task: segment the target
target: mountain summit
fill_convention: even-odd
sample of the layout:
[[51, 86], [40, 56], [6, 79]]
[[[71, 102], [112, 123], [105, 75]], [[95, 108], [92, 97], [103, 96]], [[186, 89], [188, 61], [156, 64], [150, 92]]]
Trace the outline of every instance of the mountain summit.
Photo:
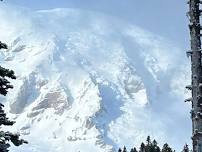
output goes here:
[[17, 121], [12, 130], [20, 131], [29, 144], [18, 148], [12, 147], [12, 151], [31, 152], [96, 152], [115, 152], [119, 146], [125, 145], [130, 147], [141, 142], [149, 135], [155, 138], [162, 143], [169, 142], [173, 147], [181, 148], [185, 142], [189, 142], [189, 138], [191, 131], [189, 124], [188, 106], [182, 103], [187, 93], [184, 90], [184, 86], [189, 83], [189, 68], [183, 59], [186, 59], [182, 51], [163, 38], [148, 32], [136, 26], [132, 25], [114, 17], [99, 13], [75, 9], [58, 9], [39, 11], [22, 10], [12, 7], [1, 6], [0, 11], [1, 24], [0, 25], [0, 40], [10, 45], [8, 51], [0, 51], [0, 56], [1, 66], [15, 70], [17, 77], [17, 81], [13, 82], [15, 88], [10, 91], [6, 98], [2, 97], [0, 101], [4, 101], [7, 107], [10, 117]]

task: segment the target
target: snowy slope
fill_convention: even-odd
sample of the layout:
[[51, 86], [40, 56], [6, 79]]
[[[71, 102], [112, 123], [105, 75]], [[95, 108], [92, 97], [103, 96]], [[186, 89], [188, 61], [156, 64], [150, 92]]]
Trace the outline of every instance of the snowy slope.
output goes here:
[[183, 51], [172, 45], [172, 43], [162, 38], [114, 17], [94, 12], [83, 11], [76, 9], [58, 9], [34, 12], [20, 8], [4, 6], [0, 6], [0, 16], [1, 20], [0, 29], [0, 39], [9, 45], [8, 51], [1, 51], [0, 57], [1, 65], [13, 69], [16, 73], [18, 79], [13, 82], [15, 88], [11, 90], [6, 98], [1, 98], [4, 100], [11, 118], [17, 121], [12, 130], [21, 132], [23, 138], [27, 139], [30, 143], [20, 147], [11, 147], [12, 151], [31, 152], [108, 152], [113, 152], [120, 146], [124, 145], [129, 146], [137, 145], [149, 135], [156, 138], [160, 145], [166, 141], [179, 150], [185, 142], [189, 142], [191, 133], [190, 134], [189, 106], [183, 103], [184, 98], [189, 94], [184, 90], [184, 86], [189, 83], [189, 68], [186, 63], [187, 61]]

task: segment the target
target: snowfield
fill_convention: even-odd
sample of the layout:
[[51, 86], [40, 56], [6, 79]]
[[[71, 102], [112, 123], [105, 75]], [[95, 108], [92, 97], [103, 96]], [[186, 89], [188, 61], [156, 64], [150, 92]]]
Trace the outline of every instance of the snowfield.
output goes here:
[[19, 131], [24, 139], [28, 140], [30, 144], [17, 147], [11, 146], [11, 152], [113, 152], [124, 145], [129, 147], [138, 146], [149, 135], [156, 139], [160, 145], [167, 142], [178, 151], [182, 148], [185, 143], [189, 143], [191, 134], [190, 105], [183, 103], [184, 99], [191, 94], [183, 88], [190, 83], [190, 69], [188, 60], [185, 55], [185, 51], [180, 49], [167, 40], [163, 38], [122, 20], [104, 14], [76, 9], [58, 9], [38, 11], [32, 11], [12, 6], [1, 5], [0, 10], [0, 40], [8, 44], [10, 49], [0, 51], [1, 65], [14, 70], [17, 76], [17, 80], [11, 82], [15, 85], [6, 98], [1, 97], [1, 101], [5, 103], [10, 117], [16, 120], [16, 124], [9, 130]]

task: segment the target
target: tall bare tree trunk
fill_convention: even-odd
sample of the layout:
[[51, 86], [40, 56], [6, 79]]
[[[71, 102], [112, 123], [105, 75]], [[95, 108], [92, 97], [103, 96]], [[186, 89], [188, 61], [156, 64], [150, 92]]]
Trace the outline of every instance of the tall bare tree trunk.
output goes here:
[[198, 0], [190, 0], [188, 1], [189, 7], [189, 11], [188, 13], [190, 22], [189, 26], [191, 39], [191, 50], [187, 52], [187, 56], [191, 56], [191, 62], [192, 80], [192, 84], [186, 87], [187, 89], [192, 90], [192, 98], [186, 100], [184, 101], [188, 101], [192, 102], [192, 108], [191, 112], [192, 122], [192, 132], [193, 148], [193, 152], [202, 152], [202, 75], [201, 54], [201, 33], [200, 16], [201, 12], [200, 8], [200, 4], [202, 4], [202, 1]]

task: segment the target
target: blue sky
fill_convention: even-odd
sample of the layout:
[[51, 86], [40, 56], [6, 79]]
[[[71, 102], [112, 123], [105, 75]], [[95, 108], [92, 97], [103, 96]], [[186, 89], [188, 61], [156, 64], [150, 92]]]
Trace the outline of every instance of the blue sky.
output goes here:
[[183, 49], [189, 49], [189, 35], [187, 25], [188, 21], [185, 15], [188, 9], [186, 4], [186, 0], [14, 0], [8, 1], [10, 0], [5, 0], [5, 3], [8, 3], [18, 5], [29, 8], [35, 10], [47, 9], [56, 8], [79, 8], [89, 10], [97, 11], [119, 17], [143, 28], [147, 30], [162, 36], [170, 40], [174, 43], [179, 47]]

